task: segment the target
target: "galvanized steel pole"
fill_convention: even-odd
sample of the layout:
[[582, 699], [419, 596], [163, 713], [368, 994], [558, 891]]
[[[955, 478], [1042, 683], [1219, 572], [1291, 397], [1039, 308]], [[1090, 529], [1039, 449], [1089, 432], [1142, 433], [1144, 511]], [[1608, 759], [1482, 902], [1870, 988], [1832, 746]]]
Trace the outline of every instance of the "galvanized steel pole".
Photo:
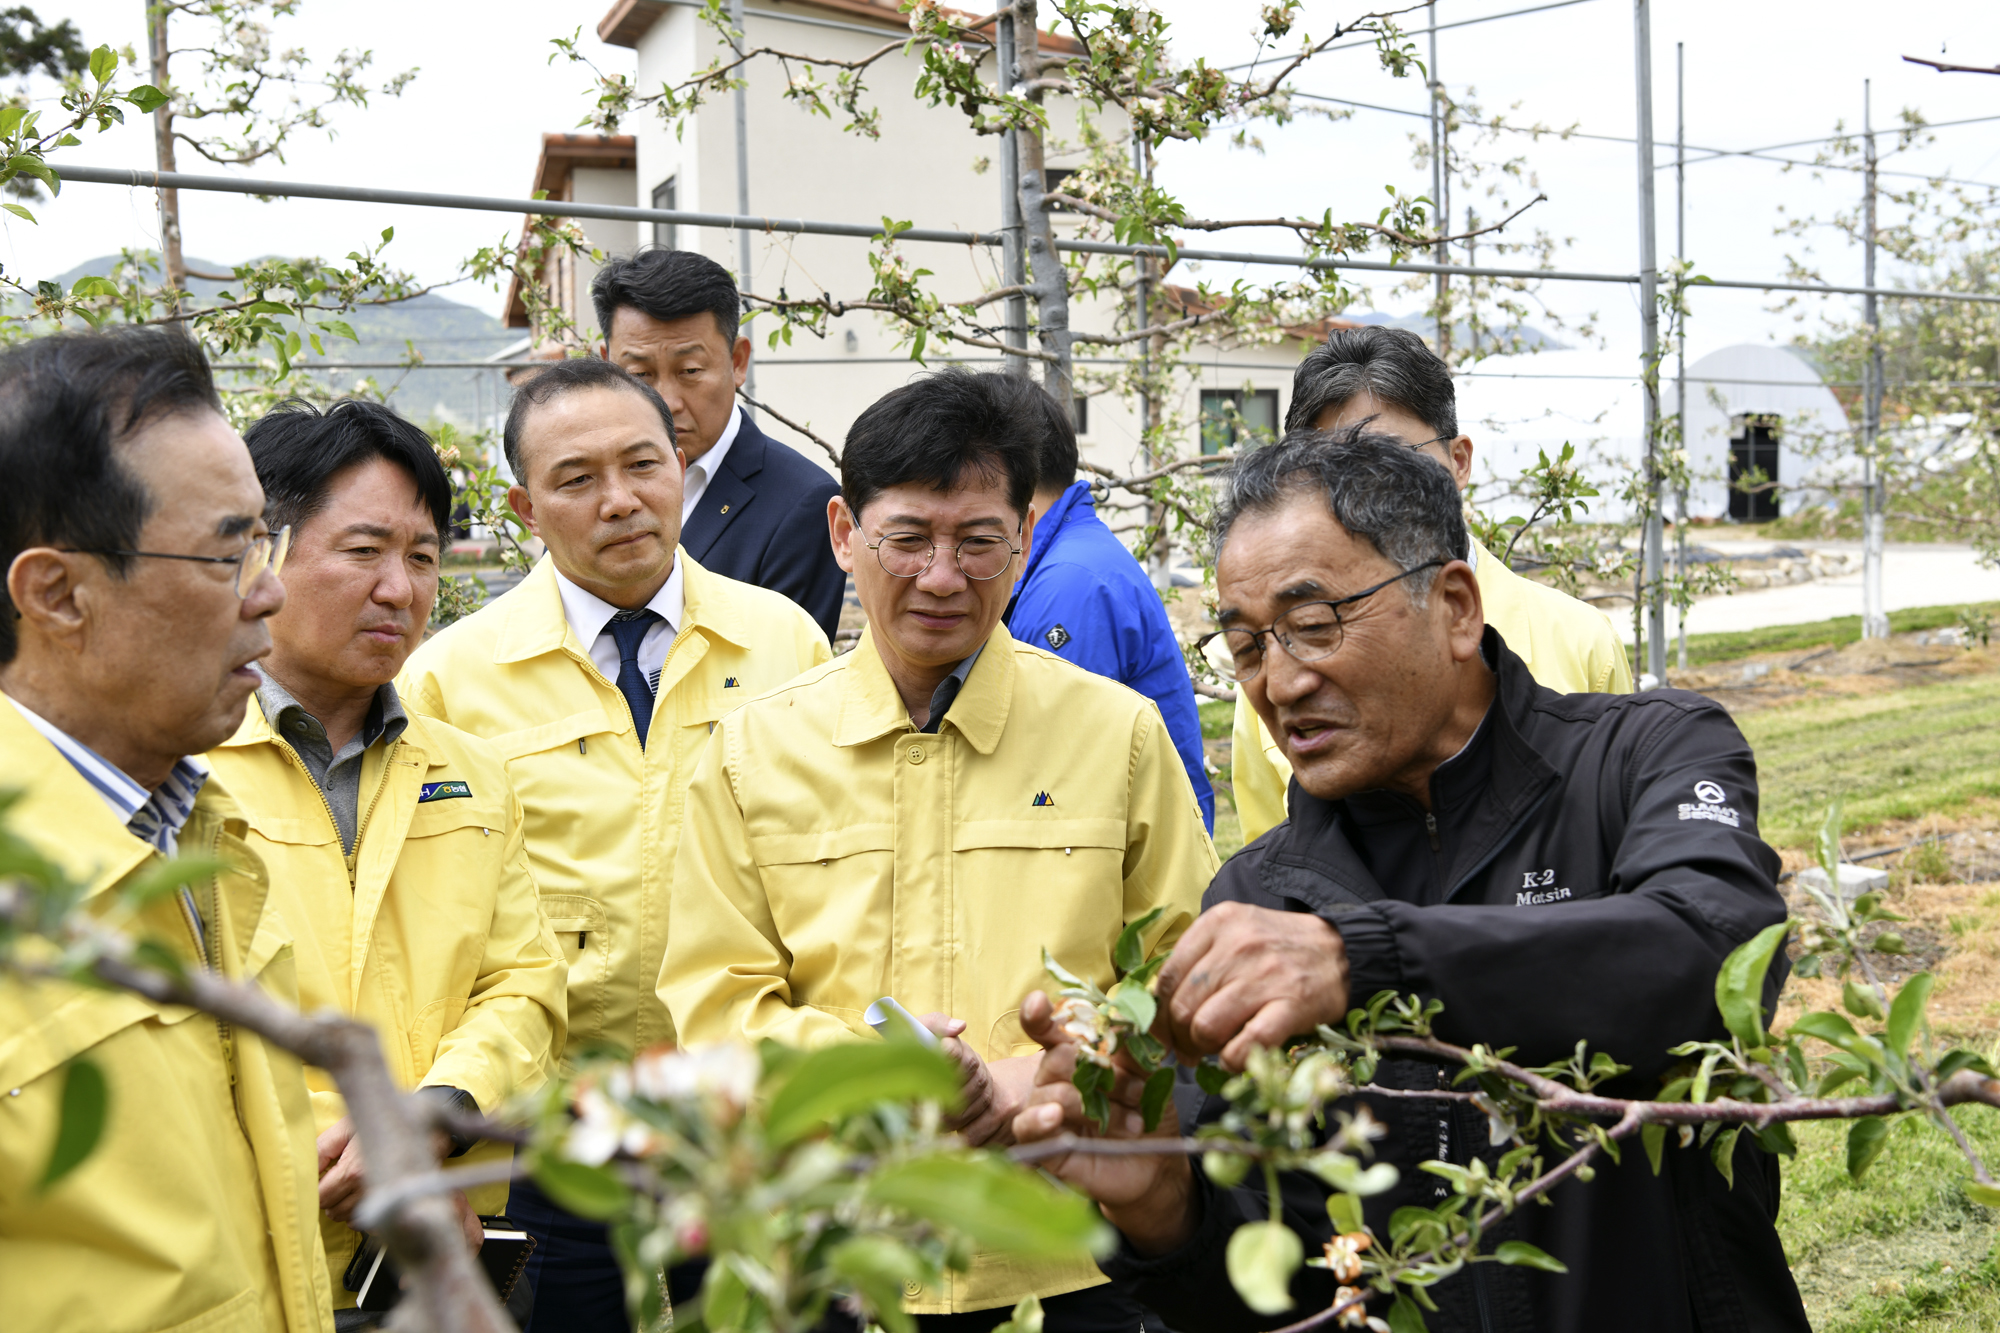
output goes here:
[[[1685, 152], [1684, 43], [1676, 42], [1676, 94], [1677, 128], [1675, 169], [1677, 218], [1676, 260], [1685, 263]], [[1686, 324], [1688, 317], [1684, 292], [1677, 302], [1676, 353], [1677, 357], [1676, 400], [1677, 432], [1684, 457], [1690, 457], [1691, 445], [1687, 438], [1686, 395]], [[1684, 472], [1677, 492], [1676, 554], [1675, 565], [1677, 577], [1685, 579], [1687, 564], [1688, 483]], [[1684, 611], [1677, 615], [1677, 669], [1684, 672], [1688, 669], [1686, 615]]]
[[1646, 449], [1646, 510], [1642, 551], [1646, 625], [1646, 670], [1656, 687], [1666, 679], [1662, 499], [1658, 453], [1659, 433], [1657, 267], [1649, 0], [1634, 0], [1639, 196], [1642, 399]]
[[[1864, 321], [1868, 336], [1868, 356], [1864, 366], [1864, 412], [1863, 433], [1864, 489], [1863, 573], [1864, 607], [1862, 634], [1863, 639], [1886, 639], [1890, 631], [1884, 601], [1883, 576], [1886, 494], [1878, 453], [1883, 387], [1883, 361], [1877, 300], [1872, 291], [1864, 297]], [[1877, 247], [1877, 152], [1872, 127], [1872, 91], [1869, 80], [1864, 80], [1865, 211], [1864, 287], [1874, 288]]]
[[[1437, 47], [1435, 3], [1427, 4], [1431, 143], [1433, 223], [1437, 234], [1443, 237], [1448, 231], [1448, 207], [1445, 195], [1442, 125], [1442, 87], [1437, 74]], [[1443, 354], [1448, 347], [1447, 275], [1439, 270], [1435, 282], [1435, 304], [1438, 312], [1435, 323], [1435, 334], [1439, 352]], [[1450, 263], [1446, 243], [1440, 241], [1437, 246], [1437, 263], [1442, 266]]]
[[[1027, 278], [1021, 205], [1017, 131], [1008, 128], [1002, 135], [1000, 180], [1002, 193], [1001, 215], [1003, 286], [1025, 288]], [[998, 0], [996, 22], [996, 85], [1003, 93], [1011, 90], [1019, 78], [1011, 0]], [[1027, 343], [1027, 303], [1026, 294], [1018, 291], [1003, 302], [1004, 320], [1001, 339], [1006, 346], [1026, 351]], [[1026, 357], [1006, 357], [1006, 371], [1023, 376], [1030, 375], [1031, 363]]]

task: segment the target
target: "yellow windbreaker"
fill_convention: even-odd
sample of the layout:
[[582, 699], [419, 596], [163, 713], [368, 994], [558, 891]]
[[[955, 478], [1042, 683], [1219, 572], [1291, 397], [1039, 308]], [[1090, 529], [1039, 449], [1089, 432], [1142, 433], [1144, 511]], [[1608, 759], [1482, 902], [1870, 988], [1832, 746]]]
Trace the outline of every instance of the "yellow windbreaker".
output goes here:
[[518, 585], [481, 610], [436, 634], [413, 655], [399, 684], [406, 706], [484, 738], [498, 751], [525, 811], [526, 851], [547, 917], [569, 965], [568, 1051], [603, 1042], [634, 1052], [675, 1038], [671, 1022], [654, 989], [666, 945], [669, 889], [686, 787], [717, 720], [737, 704], [831, 657], [825, 638], [810, 616], [785, 596], [706, 572], [682, 551], [686, 611], [662, 671], [648, 744], [642, 752], [625, 698], [593, 663], [564, 618], [552, 564], [545, 559]]
[[[276, 735], [254, 697], [236, 736], [207, 757], [217, 775], [243, 797], [250, 843], [269, 869], [273, 902], [296, 930], [300, 997], [306, 1009], [333, 1008], [366, 1020], [380, 1032], [389, 1068], [402, 1087], [443, 1086], [470, 1092], [484, 1113], [495, 1113], [511, 1094], [534, 1090], [552, 1073], [565, 1036], [566, 966], [541, 910], [524, 849], [521, 810], [499, 758], [486, 743], [437, 721], [413, 715], [396, 743], [371, 747], [362, 760], [357, 849], [350, 863], [327, 804], [290, 743]], [[320, 1219], [337, 1308], [354, 1304], [340, 1280], [360, 1238], [345, 1223]], [[346, 1114], [343, 1100], [326, 1073], [308, 1069], [317, 1128], [322, 1131]], [[479, 1213], [500, 1213], [508, 1195], [504, 1183], [471, 1192]], [[510, 1145], [483, 1142], [457, 1164], [507, 1159]]]
[[[804, 1047], [872, 1035], [862, 1013], [877, 997], [892, 996], [914, 1014], [941, 1010], [967, 1022], [966, 1041], [987, 1060], [1036, 1052], [1017, 1018], [1024, 994], [1051, 985], [1040, 960], [1044, 945], [1063, 966], [1108, 987], [1114, 977], [1110, 950], [1124, 925], [1158, 906], [1167, 909], [1147, 941], [1150, 950], [1170, 945], [1194, 919], [1217, 862], [1183, 766], [1151, 700], [1014, 639], [997, 626], [935, 735], [916, 731], [868, 633], [854, 651], [725, 717], [689, 791], [686, 827], [675, 872], [671, 940], [659, 989], [688, 1043], [769, 1038]], [[906, 1294], [913, 1313], [971, 1311], [1084, 1288], [1105, 1280], [1095, 1266], [979, 1257], [970, 1272]]]
[[[1476, 578], [1482, 597], [1486, 623], [1495, 627], [1541, 686], [1564, 693], [1600, 692], [1628, 693], [1633, 683], [1629, 661], [1608, 616], [1590, 605], [1516, 573], [1474, 540]], [[1291, 777], [1290, 763], [1251, 707], [1246, 694], [1239, 689], [1232, 733], [1232, 789], [1246, 844], [1286, 818], [1286, 793]]]
[[[0, 1326], [43, 1333], [144, 1333], [198, 1329], [202, 1333], [332, 1333], [331, 1299], [317, 1224], [315, 1132], [305, 1079], [296, 1058], [192, 1010], [162, 1007], [135, 995], [0, 975]], [[158, 853], [131, 835], [89, 784], [11, 705], [0, 700], [0, 783], [26, 791], [11, 826], [76, 878], [87, 879], [96, 905], [111, 904], [116, 887], [158, 861]], [[293, 947], [286, 924], [268, 902], [266, 873], [245, 842], [245, 823], [220, 782], [210, 778], [178, 840], [182, 856], [223, 860], [229, 868], [195, 889], [210, 943], [207, 962], [231, 980], [253, 982], [284, 1004], [298, 1003]], [[67, 1064], [80, 1056], [94, 1062], [108, 1079], [109, 1111], [102, 1137], [88, 1160], [44, 1194], [35, 1187], [56, 1137]], [[202, 960], [192, 927], [172, 894], [155, 900], [129, 929], [167, 945], [196, 967]]]

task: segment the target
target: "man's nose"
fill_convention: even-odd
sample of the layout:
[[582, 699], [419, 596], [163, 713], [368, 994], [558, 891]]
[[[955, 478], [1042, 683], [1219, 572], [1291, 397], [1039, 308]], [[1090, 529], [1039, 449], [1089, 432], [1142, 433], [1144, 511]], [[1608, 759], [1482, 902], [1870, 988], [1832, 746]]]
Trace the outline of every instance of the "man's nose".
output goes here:
[[259, 575], [241, 601], [239, 615], [245, 622], [265, 619], [278, 613], [287, 602], [287, 590], [278, 573], [267, 567]]
[[622, 474], [613, 473], [605, 485], [600, 503], [600, 516], [608, 520], [621, 519], [639, 511], [643, 506], [636, 491]]
[[948, 597], [964, 589], [969, 584], [958, 564], [955, 548], [939, 544], [928, 567], [918, 576], [917, 587], [933, 596]]
[[414, 584], [403, 561], [398, 560], [382, 573], [372, 591], [372, 598], [376, 603], [399, 609], [408, 607], [414, 599]]
[[1272, 704], [1280, 706], [1298, 702], [1317, 690], [1321, 678], [1311, 665], [1299, 662], [1272, 634], [1266, 638], [1264, 660], [1261, 674], [1264, 678], [1264, 692]]

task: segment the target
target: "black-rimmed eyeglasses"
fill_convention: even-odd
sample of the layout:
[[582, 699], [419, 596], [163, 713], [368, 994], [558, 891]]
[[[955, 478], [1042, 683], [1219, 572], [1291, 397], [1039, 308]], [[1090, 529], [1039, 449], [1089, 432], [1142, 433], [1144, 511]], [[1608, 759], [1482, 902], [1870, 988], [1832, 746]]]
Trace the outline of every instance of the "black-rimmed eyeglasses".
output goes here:
[[286, 559], [292, 534], [291, 526], [287, 525], [276, 532], [253, 537], [243, 551], [233, 556], [209, 556], [136, 550], [72, 548], [70, 552], [110, 557], [167, 559], [236, 566], [235, 590], [239, 598], [246, 598], [250, 589], [264, 572], [279, 573]]
[[1344, 638], [1344, 621], [1340, 608], [1350, 606], [1397, 582], [1428, 569], [1440, 567], [1448, 562], [1436, 560], [1420, 564], [1359, 592], [1337, 600], [1308, 602], [1291, 607], [1264, 630], [1226, 629], [1210, 633], [1197, 641], [1196, 648], [1205, 650], [1209, 643], [1221, 638], [1229, 652], [1232, 679], [1239, 684], [1253, 679], [1263, 667], [1266, 653], [1264, 641], [1267, 636], [1275, 640], [1296, 661], [1303, 663], [1321, 660], [1337, 652]]

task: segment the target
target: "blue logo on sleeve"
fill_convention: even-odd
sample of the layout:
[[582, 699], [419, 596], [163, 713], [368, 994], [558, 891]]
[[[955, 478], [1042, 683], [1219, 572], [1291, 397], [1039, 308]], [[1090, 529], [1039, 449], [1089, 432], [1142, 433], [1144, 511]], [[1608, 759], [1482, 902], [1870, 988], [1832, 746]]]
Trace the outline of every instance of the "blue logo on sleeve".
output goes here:
[[422, 784], [420, 790], [419, 803], [458, 798], [470, 798], [472, 794], [468, 783], [461, 781], [446, 781]]

